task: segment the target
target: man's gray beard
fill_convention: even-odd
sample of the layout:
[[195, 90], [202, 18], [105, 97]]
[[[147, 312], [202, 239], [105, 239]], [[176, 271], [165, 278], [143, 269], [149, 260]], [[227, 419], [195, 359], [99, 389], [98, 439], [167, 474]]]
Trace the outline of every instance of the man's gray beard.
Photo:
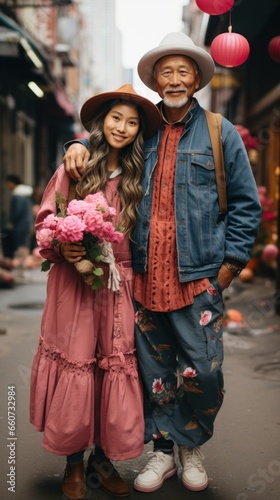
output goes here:
[[188, 96], [184, 96], [183, 98], [178, 101], [174, 102], [169, 100], [168, 96], [164, 96], [163, 101], [163, 102], [167, 107], [172, 108], [180, 108], [184, 106], [188, 101]]

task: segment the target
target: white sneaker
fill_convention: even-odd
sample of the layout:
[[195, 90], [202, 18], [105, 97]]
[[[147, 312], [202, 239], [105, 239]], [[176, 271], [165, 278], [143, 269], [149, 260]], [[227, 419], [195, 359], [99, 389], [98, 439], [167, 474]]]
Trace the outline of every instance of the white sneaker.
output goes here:
[[176, 467], [173, 454], [166, 454], [160, 451], [154, 452], [148, 452], [148, 455], [151, 455], [151, 458], [143, 470], [139, 474], [136, 478], [134, 482], [134, 488], [139, 491], [144, 492], [152, 492], [160, 488], [163, 484], [165, 480], [176, 474]]
[[179, 449], [179, 456], [182, 466], [182, 482], [184, 486], [188, 489], [192, 491], [200, 491], [206, 489], [208, 485], [208, 479], [207, 474], [203, 466], [202, 461], [205, 458], [199, 448], [200, 447], [191, 448], [180, 444]]

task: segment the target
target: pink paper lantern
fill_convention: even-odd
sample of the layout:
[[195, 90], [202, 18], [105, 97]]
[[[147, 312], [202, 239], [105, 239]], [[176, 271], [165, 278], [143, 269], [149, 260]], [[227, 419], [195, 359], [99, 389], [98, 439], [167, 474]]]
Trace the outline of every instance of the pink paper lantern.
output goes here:
[[245, 62], [249, 55], [250, 51], [250, 47], [248, 42], [246, 38], [240, 34], [229, 32], [227, 33], [223, 33], [214, 38], [210, 48], [212, 57], [216, 62], [222, 66], [229, 67], [235, 67], [240, 65]]
[[234, 4], [234, 0], [196, 0], [197, 6], [198, 6], [200, 10], [211, 15], [219, 15], [224, 13], [230, 10]]
[[280, 36], [276, 36], [270, 40], [268, 47], [268, 51], [270, 56], [275, 62], [280, 63]]

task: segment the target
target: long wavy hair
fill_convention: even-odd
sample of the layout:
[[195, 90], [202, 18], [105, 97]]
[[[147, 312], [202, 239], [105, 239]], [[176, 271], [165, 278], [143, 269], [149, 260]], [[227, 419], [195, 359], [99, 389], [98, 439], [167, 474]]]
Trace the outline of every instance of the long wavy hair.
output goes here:
[[[121, 205], [121, 211], [119, 217], [119, 222], [122, 227], [125, 234], [131, 235], [135, 226], [138, 213], [138, 207], [143, 195], [143, 191], [140, 183], [142, 175], [144, 163], [144, 141], [143, 136], [145, 127], [141, 108], [135, 106], [138, 111], [140, 119], [140, 126], [136, 137], [132, 143], [120, 150], [119, 165], [122, 171], [121, 177], [117, 188], [120, 197]], [[93, 119], [89, 139], [89, 144], [90, 158], [82, 177], [76, 186], [76, 193], [83, 199], [86, 195], [101, 191], [105, 194], [105, 190], [108, 179], [108, 174], [107, 169], [109, 153], [109, 145], [105, 138], [103, 131], [104, 127], [104, 121], [110, 109], [118, 103], [133, 104], [133, 102], [119, 99], [105, 103], [98, 114]]]

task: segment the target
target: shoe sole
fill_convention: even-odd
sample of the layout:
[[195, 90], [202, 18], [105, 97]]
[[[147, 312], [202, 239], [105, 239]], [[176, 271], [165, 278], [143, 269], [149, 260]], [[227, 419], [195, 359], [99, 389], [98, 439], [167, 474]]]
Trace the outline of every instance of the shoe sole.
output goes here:
[[[78, 499], [75, 500], [85, 500], [89, 499], [90, 495], [91, 497], [92, 492], [88, 487], [87, 489], [86, 496], [82, 497], [81, 497]], [[71, 499], [72, 498], [67, 496], [63, 493], [62, 492], [61, 499], [64, 500], [73, 500], [73, 498]]]
[[182, 477], [182, 483], [185, 488], [191, 491], [200, 491], [205, 490], [208, 486], [208, 480], [203, 484], [199, 486], [195, 486], [188, 484]]
[[78, 499], [73, 499], [73, 496], [72, 498], [64, 495], [63, 493], [61, 499], [64, 500], [85, 500], [89, 499], [89, 498], [91, 494], [91, 492], [89, 492], [86, 496], [82, 497], [81, 497]]
[[105, 488], [104, 486], [100, 485], [100, 488], [105, 492], [110, 495], [114, 497], [121, 498], [127, 497], [130, 496], [130, 492], [129, 492], [122, 494], [117, 494], [114, 492], [112, 492]]
[[[130, 496], [130, 491], [121, 494], [119, 493], [113, 492], [109, 490], [102, 484], [102, 480], [99, 478], [103, 477], [98, 473], [98, 471], [92, 467], [90, 471], [86, 470], [86, 482], [87, 486], [91, 492], [95, 489], [98, 488], [102, 489], [104, 491], [110, 495], [115, 497], [122, 498], [129, 496]], [[95, 477], [98, 478], [98, 484], [94, 485], [93, 486], [92, 481], [89, 480], [91, 474], [95, 474]]]
[[135, 482], [134, 483], [134, 489], [141, 492], [145, 492], [149, 493], [157, 490], [160, 489], [166, 480], [171, 477], [177, 473], [177, 469], [175, 468], [170, 471], [166, 473], [163, 477], [161, 481], [152, 487], [147, 487], [139, 485]]
[[87, 487], [90, 489], [91, 493], [95, 490], [94, 489], [99, 488], [101, 489], [108, 494], [114, 497], [122, 498], [130, 496], [130, 491], [126, 493], [121, 494], [114, 492], [111, 491], [107, 489], [101, 483], [97, 486], [94, 488], [93, 487], [91, 484], [90, 486], [87, 482]]

